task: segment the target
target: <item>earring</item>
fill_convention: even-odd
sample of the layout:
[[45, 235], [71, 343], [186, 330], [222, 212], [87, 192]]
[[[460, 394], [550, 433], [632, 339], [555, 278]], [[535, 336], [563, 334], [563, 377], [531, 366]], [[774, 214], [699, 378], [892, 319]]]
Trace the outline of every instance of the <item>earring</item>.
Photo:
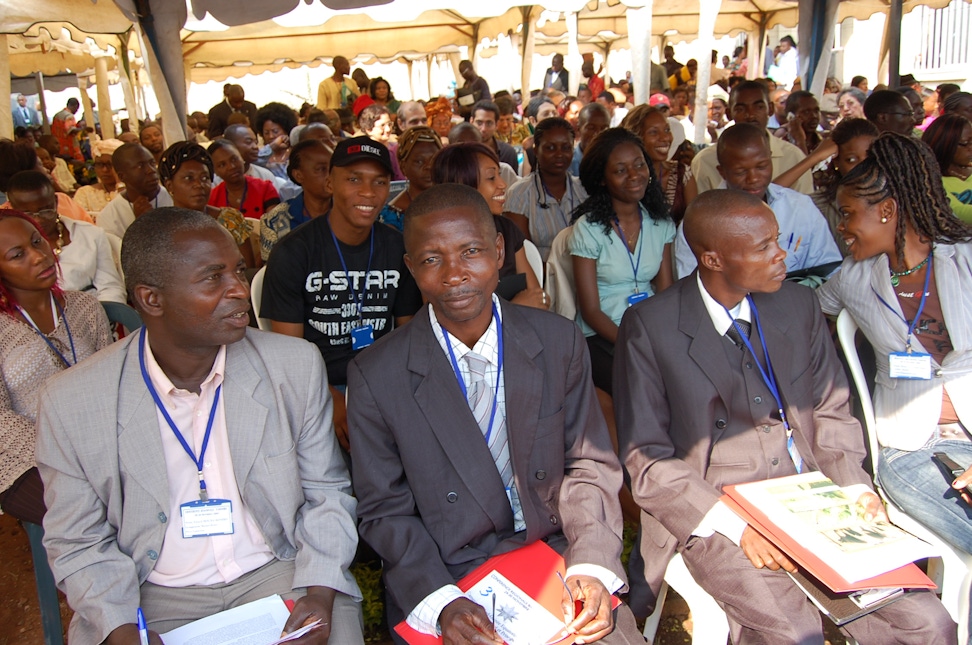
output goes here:
[[881, 222], [883, 223], [887, 223], [888, 219], [886, 217], [882, 217]]

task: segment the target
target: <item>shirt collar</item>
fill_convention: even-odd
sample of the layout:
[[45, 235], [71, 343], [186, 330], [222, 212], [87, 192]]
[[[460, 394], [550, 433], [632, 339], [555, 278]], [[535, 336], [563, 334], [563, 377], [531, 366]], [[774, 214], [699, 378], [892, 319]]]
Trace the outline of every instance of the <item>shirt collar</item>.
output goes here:
[[[462, 365], [462, 358], [468, 353], [473, 352], [485, 359], [494, 366], [498, 366], [498, 331], [496, 318], [492, 317], [489, 327], [472, 348], [467, 347], [464, 343], [453, 335], [448, 336], [457, 362]], [[427, 306], [433, 331], [443, 351], [447, 353], [446, 340], [431, 304]], [[498, 296], [494, 293], [491, 298], [502, 321], [502, 310]]]
[[751, 308], [747, 297], [733, 308], [729, 310], [729, 317], [726, 313], [726, 309], [709, 294], [702, 283], [700, 275], [696, 272], [697, 285], [710, 320], [719, 336], [723, 336], [732, 324], [734, 318], [752, 323]]
[[[785, 193], [783, 188], [772, 183], [770, 183], [767, 189], [763, 199], [766, 204], [772, 208], [774, 203]], [[716, 188], [719, 189], [729, 189], [727, 182], [723, 179]]]
[[[184, 397], [191, 394], [187, 390], [178, 388], [174, 385], [159, 365], [153, 353], [149, 342], [147, 330], [143, 327], [141, 332], [144, 336], [144, 341], [138, 341], [145, 343], [145, 364], [146, 370], [153, 385], [165, 404], [171, 405], [175, 397]], [[210, 372], [201, 384], [199, 392], [206, 392], [214, 389], [223, 383], [225, 368], [226, 346], [222, 345], [219, 350]]]

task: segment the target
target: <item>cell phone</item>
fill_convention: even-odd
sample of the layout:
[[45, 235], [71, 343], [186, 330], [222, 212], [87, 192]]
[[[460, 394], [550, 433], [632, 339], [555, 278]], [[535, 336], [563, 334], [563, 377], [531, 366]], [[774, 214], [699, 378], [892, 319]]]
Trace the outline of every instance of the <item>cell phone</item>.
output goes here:
[[[950, 486], [954, 479], [963, 474], [965, 470], [944, 452], [934, 452], [932, 458], [938, 464]], [[972, 499], [972, 484], [971, 484], [960, 490]]]

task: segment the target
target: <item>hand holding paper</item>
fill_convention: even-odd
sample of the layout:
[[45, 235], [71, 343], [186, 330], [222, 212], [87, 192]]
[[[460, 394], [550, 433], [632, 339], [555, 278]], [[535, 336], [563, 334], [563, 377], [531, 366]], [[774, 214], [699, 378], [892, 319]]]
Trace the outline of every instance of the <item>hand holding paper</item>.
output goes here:
[[319, 587], [309, 587], [305, 596], [297, 600], [283, 629], [282, 637], [316, 621], [320, 621], [319, 626], [312, 629], [298, 639], [290, 641], [300, 645], [326, 645], [330, 636], [331, 626], [331, 613], [336, 592], [331, 588], [317, 586]]
[[465, 598], [460, 598], [448, 604], [441, 612], [439, 622], [441, 627], [443, 643], [447, 645], [501, 645], [505, 642], [496, 633], [483, 607]]
[[594, 642], [608, 635], [613, 628], [612, 605], [612, 596], [600, 580], [591, 576], [578, 575], [567, 578], [562, 600], [567, 633], [575, 634], [574, 643], [589, 643]]

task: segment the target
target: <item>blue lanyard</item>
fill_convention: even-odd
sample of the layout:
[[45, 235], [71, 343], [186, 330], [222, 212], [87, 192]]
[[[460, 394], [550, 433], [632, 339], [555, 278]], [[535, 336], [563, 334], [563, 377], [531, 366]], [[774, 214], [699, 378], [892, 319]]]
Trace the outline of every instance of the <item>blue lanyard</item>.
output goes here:
[[908, 326], [908, 330], [906, 340], [906, 352], [912, 353], [911, 341], [914, 336], [914, 332], [925, 304], [929, 286], [933, 260], [932, 253], [929, 253], [928, 262], [923, 290], [918, 309], [913, 320], [910, 322], [900, 314], [877, 293], [872, 286], [872, 290], [883, 305]]
[[[640, 234], [636, 243], [637, 249], [637, 263], [634, 259], [634, 252], [630, 250], [626, 237], [623, 230], [620, 225], [619, 219], [615, 215], [614, 222], [618, 233], [624, 244], [633, 273], [636, 293], [638, 290], [638, 272], [640, 267], [642, 248], [643, 250], [644, 227], [643, 225], [644, 221], [643, 216], [639, 221], [639, 230]], [[639, 209], [639, 216], [641, 214]]]
[[204, 457], [207, 449], [220, 397], [221, 385], [217, 387], [208, 420], [199, 457], [197, 458], [193, 450], [175, 424], [165, 407], [148, 374], [145, 363], [145, 354], [146, 336], [143, 330], [140, 337], [139, 354], [140, 367], [143, 379], [156, 405], [183, 448], [193, 461], [197, 468], [200, 487], [200, 501], [208, 501], [207, 489], [203, 474]]
[[67, 334], [72, 353], [73, 363], [68, 361], [66, 357], [60, 352], [47, 336], [36, 325], [23, 308], [18, 305], [18, 309], [28, 323], [31, 328], [48, 346], [60, 359], [67, 368], [77, 363], [77, 358], [72, 334], [70, 330], [66, 315], [60, 305], [51, 293], [51, 299], [64, 324], [65, 330]]
[[374, 224], [372, 225], [371, 232], [369, 236], [370, 244], [369, 258], [367, 268], [363, 281], [360, 298], [352, 286], [352, 281], [348, 271], [346, 263], [337, 238], [332, 229], [329, 221], [330, 215], [328, 213], [328, 227], [331, 235], [348, 284], [348, 288], [351, 293], [353, 301], [356, 306], [359, 324], [363, 319], [363, 313], [362, 311], [364, 298], [367, 290], [367, 282], [372, 263], [374, 248]]
[[[489, 425], [485, 437], [487, 444], [489, 443], [497, 408], [498, 402], [499, 385], [502, 377], [503, 359], [503, 344], [502, 322], [498, 314], [496, 306], [494, 301], [492, 309], [493, 311], [493, 318], [496, 322], [497, 326], [498, 346], [498, 361], [495, 390]], [[464, 397], [468, 402], [468, 392], [452, 347], [451, 341], [449, 335], [444, 326], [440, 324], [440, 328], [443, 334], [450, 359], [460, 388]]]

